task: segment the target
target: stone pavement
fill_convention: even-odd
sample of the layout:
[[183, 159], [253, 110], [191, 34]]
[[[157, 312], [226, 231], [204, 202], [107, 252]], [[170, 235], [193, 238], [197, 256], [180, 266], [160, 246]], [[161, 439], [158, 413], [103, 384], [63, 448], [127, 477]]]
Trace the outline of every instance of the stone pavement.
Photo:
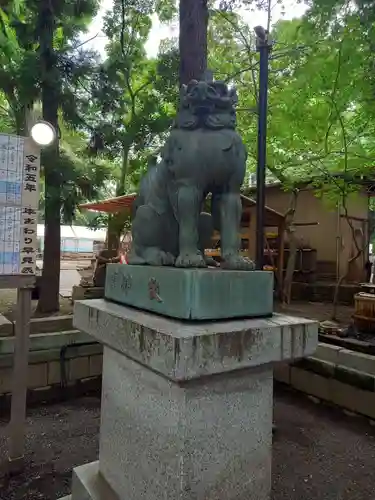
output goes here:
[[[305, 397], [288, 392], [278, 387], [276, 391], [275, 418], [278, 428], [274, 441], [273, 478], [273, 500], [373, 500], [375, 488], [375, 429], [363, 418], [344, 415], [342, 411], [315, 404]], [[23, 474], [6, 482], [0, 480], [0, 500], [54, 500], [70, 493], [71, 468], [97, 459], [100, 402], [98, 398], [83, 398], [78, 400], [32, 409], [29, 413], [27, 436], [28, 456], [28, 466]], [[0, 420], [0, 457], [4, 456], [6, 429], [6, 422]]]

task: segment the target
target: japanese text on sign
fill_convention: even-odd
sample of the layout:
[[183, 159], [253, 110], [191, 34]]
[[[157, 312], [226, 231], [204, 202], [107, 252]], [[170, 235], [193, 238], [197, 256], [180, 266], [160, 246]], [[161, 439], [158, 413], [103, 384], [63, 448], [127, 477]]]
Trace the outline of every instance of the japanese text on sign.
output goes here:
[[39, 151], [29, 138], [0, 134], [0, 275], [9, 274], [17, 274], [30, 275], [35, 274], [37, 239], [37, 216], [39, 196], [39, 181], [40, 159]]

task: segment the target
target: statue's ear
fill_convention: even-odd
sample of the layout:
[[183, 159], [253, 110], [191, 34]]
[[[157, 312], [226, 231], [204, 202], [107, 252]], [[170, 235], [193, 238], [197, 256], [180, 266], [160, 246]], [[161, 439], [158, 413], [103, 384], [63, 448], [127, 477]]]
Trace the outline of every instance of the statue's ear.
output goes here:
[[215, 81], [214, 87], [215, 85], [215, 87], [219, 92], [222, 96], [226, 96], [228, 93], [228, 88], [225, 82], [218, 80], [220, 81]]
[[231, 99], [231, 100], [234, 105], [238, 103], [238, 96], [237, 91], [235, 87], [232, 87], [229, 92], [229, 96]]
[[196, 80], [194, 79], [192, 80], [188, 83], [186, 92], [189, 93], [197, 86], [199, 82]]

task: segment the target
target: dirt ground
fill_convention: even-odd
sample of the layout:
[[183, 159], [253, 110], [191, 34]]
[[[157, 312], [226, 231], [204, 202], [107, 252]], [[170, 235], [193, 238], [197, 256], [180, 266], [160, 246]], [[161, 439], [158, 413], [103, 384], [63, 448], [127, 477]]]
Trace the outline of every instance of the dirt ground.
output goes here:
[[[278, 428], [273, 447], [273, 487], [272, 500], [358, 500], [373, 500], [375, 488], [374, 462], [375, 458], [375, 428], [362, 418], [345, 416], [341, 411], [315, 404], [303, 396], [295, 394], [281, 388], [276, 388], [275, 419]], [[78, 400], [46, 407], [33, 409], [29, 413], [27, 435], [27, 466], [24, 473], [8, 481], [0, 480], [0, 500], [54, 500], [69, 493], [72, 467], [96, 460], [98, 451], [98, 440], [100, 401], [96, 398], [83, 398]], [[0, 458], [5, 452], [6, 421], [0, 421]]]
[[[13, 289], [0, 289], [0, 313], [13, 322], [16, 316], [16, 307], [17, 291]], [[61, 315], [72, 314], [73, 308], [70, 299], [60, 297], [60, 311], [52, 316]], [[36, 312], [37, 301], [32, 301], [32, 317], [42, 316]]]

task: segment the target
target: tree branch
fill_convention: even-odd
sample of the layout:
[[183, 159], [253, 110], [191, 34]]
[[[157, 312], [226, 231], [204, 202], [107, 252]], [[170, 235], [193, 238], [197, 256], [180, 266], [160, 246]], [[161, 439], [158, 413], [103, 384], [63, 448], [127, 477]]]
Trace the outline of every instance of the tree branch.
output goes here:
[[226, 13], [221, 10], [215, 11], [220, 15], [230, 24], [239, 35], [246, 49], [246, 51], [249, 61], [250, 66], [249, 66], [251, 73], [255, 99], [258, 105], [258, 93], [256, 77], [255, 69], [257, 61], [254, 62], [254, 52], [248, 40], [244, 34], [238, 23], [234, 22]]
[[74, 47], [73, 46], [73, 50], [76, 50], [86, 44], [95, 39], [99, 36], [99, 33], [97, 33], [97, 34], [86, 40]]

